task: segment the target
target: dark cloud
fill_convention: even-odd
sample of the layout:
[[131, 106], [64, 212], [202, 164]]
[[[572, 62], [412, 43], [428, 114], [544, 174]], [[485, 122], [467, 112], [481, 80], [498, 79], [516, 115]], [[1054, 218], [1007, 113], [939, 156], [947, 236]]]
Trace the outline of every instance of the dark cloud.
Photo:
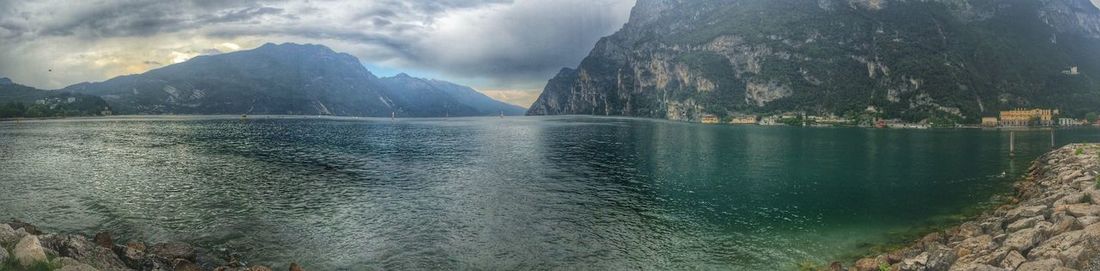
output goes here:
[[[365, 62], [397, 69], [411, 69], [449, 76], [454, 80], [468, 77], [494, 82], [496, 89], [540, 85], [563, 66], [576, 66], [599, 38], [611, 33], [624, 23], [633, 0], [322, 0], [275, 1], [261, 0], [207, 0], [173, 1], [150, 0], [86, 1], [54, 0], [28, 1], [0, 1], [0, 73], [18, 70], [17, 64], [34, 62], [74, 64], [73, 59], [90, 62], [99, 61], [88, 69], [102, 69], [103, 64], [133, 59], [135, 64], [141, 64], [148, 56], [125, 57], [140, 46], [154, 47], [157, 54], [173, 53], [204, 54], [220, 53], [217, 49], [203, 50], [227, 41], [247, 40], [244, 44], [287, 41], [326, 44], [337, 50], [353, 53]], [[69, 80], [84, 80], [97, 74], [114, 72], [90, 70], [71, 78], [28, 79], [44, 84], [67, 84]], [[146, 65], [170, 63], [163, 59], [145, 61]], [[57, 59], [36, 60], [29, 57], [53, 57]], [[93, 53], [89, 47], [76, 45], [98, 45]], [[187, 41], [206, 43], [186, 45]]]

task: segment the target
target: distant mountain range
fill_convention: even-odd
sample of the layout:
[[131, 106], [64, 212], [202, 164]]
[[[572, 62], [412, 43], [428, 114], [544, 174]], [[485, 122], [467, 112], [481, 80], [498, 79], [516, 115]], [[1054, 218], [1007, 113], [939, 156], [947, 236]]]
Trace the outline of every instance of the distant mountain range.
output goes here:
[[[199, 56], [184, 62], [167, 66], [140, 74], [117, 77], [103, 82], [81, 83], [64, 88], [56, 92], [83, 94], [102, 97], [116, 114], [268, 114], [388, 117], [392, 114], [409, 117], [521, 115], [525, 112], [524, 108], [494, 100], [468, 87], [437, 80], [414, 78], [404, 74], [387, 78], [379, 78], [366, 69], [357, 58], [348, 54], [335, 52], [324, 46], [287, 43], [277, 45], [269, 43], [255, 49], [215, 55]], [[0, 95], [0, 103], [8, 100]]]
[[634, 116], [696, 121], [711, 114], [726, 118], [747, 114], [772, 114], [795, 112], [849, 116], [873, 114], [877, 117], [911, 120], [943, 119], [974, 124], [1000, 110], [1023, 107], [1060, 109], [1063, 116], [1078, 117], [1100, 109], [1100, 8], [1087, 0], [638, 0], [627, 24], [618, 32], [600, 40], [576, 69], [564, 69], [547, 84], [538, 101], [531, 106], [530, 115], [585, 114]]
[[33, 117], [91, 116], [108, 114], [111, 110], [106, 101], [96, 96], [59, 91], [48, 91], [18, 84], [7, 78], [0, 78], [0, 118]]

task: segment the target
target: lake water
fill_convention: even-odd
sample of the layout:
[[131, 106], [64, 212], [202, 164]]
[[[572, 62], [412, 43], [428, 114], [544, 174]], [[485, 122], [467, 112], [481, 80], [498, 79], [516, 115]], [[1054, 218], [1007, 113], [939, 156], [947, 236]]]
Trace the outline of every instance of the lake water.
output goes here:
[[[1008, 132], [984, 130], [893, 130], [735, 126], [716, 126], [637, 119], [578, 117], [423, 119], [415, 120], [265, 117], [242, 120], [237, 117], [118, 117], [101, 119], [0, 122], [0, 217], [22, 219], [53, 231], [86, 233], [109, 230], [122, 240], [187, 241], [213, 251], [236, 250], [251, 262], [284, 267], [290, 260], [302, 263], [311, 270], [376, 269], [563, 269], [567, 270], [702, 269], [766, 270], [794, 268], [799, 262], [828, 260], [866, 252], [869, 245], [885, 243], [904, 232], [939, 223], [1011, 190], [1010, 184], [1040, 154], [1050, 149], [1049, 131], [1017, 132], [1018, 158], [1008, 159]], [[1100, 142], [1100, 129], [1058, 130], [1056, 143]]]

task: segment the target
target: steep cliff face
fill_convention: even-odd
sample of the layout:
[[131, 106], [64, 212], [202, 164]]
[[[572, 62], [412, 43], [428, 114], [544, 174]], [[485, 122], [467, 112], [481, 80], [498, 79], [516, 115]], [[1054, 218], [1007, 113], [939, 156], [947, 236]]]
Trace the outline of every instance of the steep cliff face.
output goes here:
[[[928, 1], [879, 0], [639, 0], [628, 23], [618, 32], [599, 41], [589, 55], [575, 70], [565, 69], [549, 82], [539, 100], [529, 109], [528, 115], [579, 114], [639, 116], [694, 121], [705, 114], [728, 115], [797, 111], [836, 115], [862, 112], [870, 106], [890, 117], [918, 120], [934, 117], [950, 118], [965, 122], [975, 122], [983, 115], [1000, 109], [1025, 106], [1057, 107], [1072, 115], [1100, 109], [1100, 89], [1095, 76], [1100, 75], [1100, 10], [1087, 0], [950, 0]], [[1076, 75], [1068, 71], [1078, 66]]]

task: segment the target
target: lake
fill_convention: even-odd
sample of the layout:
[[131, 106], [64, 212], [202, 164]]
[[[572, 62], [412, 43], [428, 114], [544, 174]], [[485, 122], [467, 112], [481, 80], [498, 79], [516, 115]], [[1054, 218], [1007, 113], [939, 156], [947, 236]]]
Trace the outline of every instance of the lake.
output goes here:
[[[281, 268], [295, 260], [311, 270], [378, 269], [564, 269], [568, 270], [699, 269], [767, 270], [796, 268], [798, 263], [852, 257], [930, 226], [940, 226], [977, 207], [991, 204], [995, 195], [1012, 193], [1011, 185], [1038, 155], [1050, 150], [1050, 131], [1017, 131], [1017, 158], [1009, 158], [1008, 131], [972, 129], [926, 130], [720, 126], [625, 118], [545, 117], [421, 119], [375, 119], [296, 117], [131, 117], [0, 122], [0, 217], [25, 220], [52, 232], [93, 233], [111, 230], [117, 240], [186, 241], [212, 251], [238, 251], [247, 261]], [[1100, 142], [1100, 129], [1085, 128], [1056, 131], [1056, 143]]]

